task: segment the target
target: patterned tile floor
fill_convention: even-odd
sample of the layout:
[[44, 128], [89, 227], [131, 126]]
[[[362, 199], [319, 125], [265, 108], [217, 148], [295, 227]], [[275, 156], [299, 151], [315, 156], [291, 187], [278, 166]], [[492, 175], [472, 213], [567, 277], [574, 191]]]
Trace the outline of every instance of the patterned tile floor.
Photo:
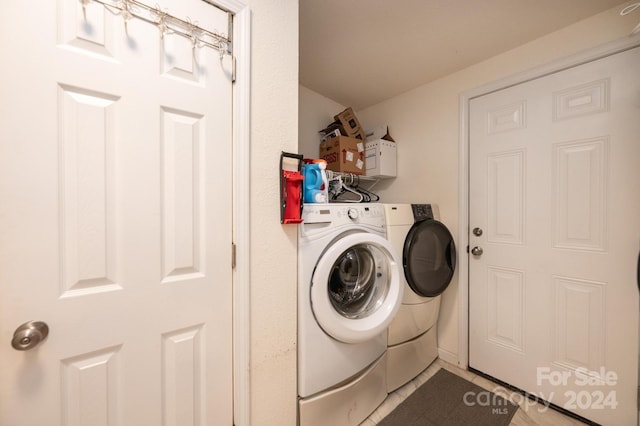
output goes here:
[[[374, 426], [431, 377], [441, 368], [445, 369], [488, 390], [495, 390], [498, 385], [482, 377], [441, 360], [437, 359], [428, 368], [412, 381], [390, 394], [387, 398], [360, 426]], [[511, 401], [519, 403], [520, 408], [511, 420], [510, 426], [581, 426], [586, 424], [551, 409], [547, 409], [542, 405], [516, 394], [512, 397], [513, 392], [506, 390], [499, 393], [506, 396]]]

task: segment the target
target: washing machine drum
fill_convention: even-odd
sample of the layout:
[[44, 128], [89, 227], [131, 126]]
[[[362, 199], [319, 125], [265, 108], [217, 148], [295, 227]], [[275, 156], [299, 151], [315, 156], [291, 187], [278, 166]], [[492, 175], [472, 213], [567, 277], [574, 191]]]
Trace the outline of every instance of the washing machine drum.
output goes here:
[[348, 343], [356, 343], [369, 340], [385, 331], [400, 306], [402, 298], [402, 286], [400, 280], [400, 260], [389, 242], [378, 235], [362, 232], [339, 237], [327, 248], [319, 260], [313, 275], [310, 295], [312, 309], [317, 322], [326, 333], [337, 340]]
[[436, 220], [426, 220], [415, 223], [407, 234], [403, 251], [403, 267], [406, 280], [412, 290], [419, 295], [425, 297], [435, 297], [442, 293], [448, 286], [455, 271], [456, 253], [453, 237], [445, 225]]

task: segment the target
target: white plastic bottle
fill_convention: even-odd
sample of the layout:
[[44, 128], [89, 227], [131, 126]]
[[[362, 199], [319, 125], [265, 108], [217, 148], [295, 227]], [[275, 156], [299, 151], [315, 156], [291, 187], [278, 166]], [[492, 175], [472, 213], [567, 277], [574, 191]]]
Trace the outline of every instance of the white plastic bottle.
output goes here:
[[326, 161], [323, 160], [318, 163], [318, 166], [321, 173], [323, 185], [321, 189], [321, 192], [323, 200], [318, 202], [327, 203], [329, 202], [329, 196], [328, 192], [329, 186], [327, 174], [326, 169], [327, 165]]

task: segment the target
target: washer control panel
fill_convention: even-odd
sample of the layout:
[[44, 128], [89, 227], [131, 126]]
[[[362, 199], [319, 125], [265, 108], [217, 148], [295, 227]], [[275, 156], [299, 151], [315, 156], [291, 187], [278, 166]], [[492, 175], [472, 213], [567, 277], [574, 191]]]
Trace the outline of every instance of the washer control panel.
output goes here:
[[376, 226], [384, 226], [384, 209], [382, 205], [373, 203], [369, 204], [356, 204], [336, 203], [334, 204], [305, 204], [302, 212], [303, 223], [330, 223], [334, 226], [349, 224], [366, 224]]

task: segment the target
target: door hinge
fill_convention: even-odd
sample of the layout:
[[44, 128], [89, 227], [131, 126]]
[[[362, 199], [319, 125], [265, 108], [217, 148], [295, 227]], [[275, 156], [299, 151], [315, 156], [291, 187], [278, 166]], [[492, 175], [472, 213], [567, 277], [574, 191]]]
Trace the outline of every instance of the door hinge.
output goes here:
[[236, 244], [234, 243], [232, 243], [232, 251], [231, 255], [232, 255], [231, 263], [232, 269], [235, 269], [236, 265]]

